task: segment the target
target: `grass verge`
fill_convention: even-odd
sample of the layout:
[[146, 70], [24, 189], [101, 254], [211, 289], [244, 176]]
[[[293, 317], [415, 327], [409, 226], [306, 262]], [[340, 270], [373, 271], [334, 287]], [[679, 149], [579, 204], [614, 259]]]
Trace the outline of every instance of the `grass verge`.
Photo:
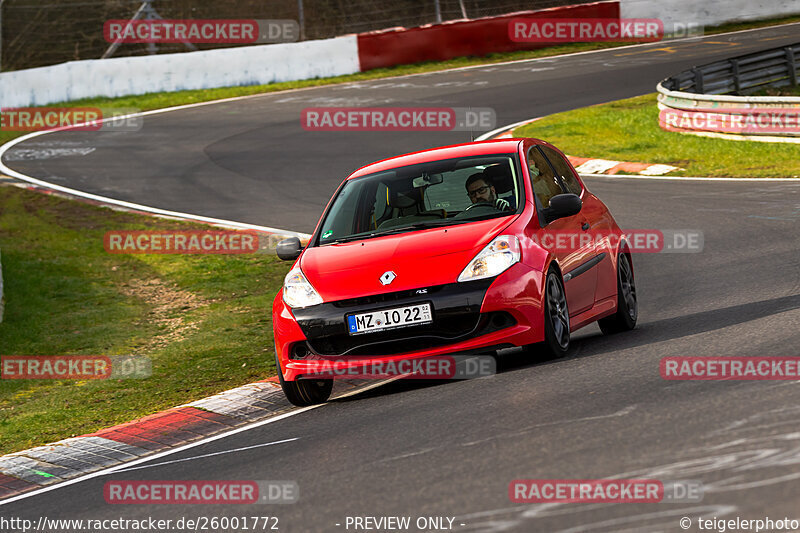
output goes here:
[[4, 321], [0, 325], [0, 352], [4, 355], [146, 355], [152, 359], [153, 376], [135, 380], [0, 380], [0, 455], [89, 432], [274, 375], [271, 302], [290, 266], [271, 255], [109, 255], [103, 249], [103, 234], [109, 230], [134, 229], [196, 229], [204, 226], [123, 213], [8, 186], [0, 187], [0, 241], [6, 300]]
[[[490, 54], [483, 57], [462, 57], [440, 62], [429, 62], [378, 69], [350, 75], [261, 85], [195, 90], [166, 93], [153, 93], [115, 98], [92, 98], [51, 105], [66, 107], [79, 106], [109, 108], [134, 108], [143, 111], [222, 99], [296, 89], [386, 78], [391, 77], [440, 71], [456, 68], [529, 59], [626, 46], [631, 43], [601, 43], [572, 43], [548, 47], [537, 50]], [[750, 22], [727, 24], [704, 29], [707, 35], [800, 22], [800, 16], [794, 16]], [[0, 131], [0, 145], [26, 133], [20, 132]]]
[[[0, 324], [0, 353], [7, 355], [148, 355], [153, 361], [153, 377], [140, 381], [0, 381], [0, 455], [99, 429], [275, 374], [272, 356], [271, 301], [289, 267], [272, 256], [117, 256], [104, 253], [101, 236], [110, 229], [185, 229], [198, 226], [108, 210], [10, 187], [0, 187], [0, 241], [5, 277], [6, 305], [4, 322]], [[145, 110], [285, 90], [383, 78], [623, 46], [616, 43], [577, 43], [535, 50], [401, 66], [345, 76], [265, 85], [150, 94], [117, 98], [92, 98], [57, 105], [65, 106], [130, 107]], [[710, 34], [797, 22], [800, 16], [749, 23], [726, 25], [706, 30]], [[576, 155], [585, 147], [563, 131], [531, 135], [546, 137]], [[682, 163], [657, 157], [646, 140], [640, 148], [651, 162]], [[619, 153], [632, 154], [638, 149], [618, 135]], [[646, 101], [632, 104], [636, 113], [655, 113]], [[24, 134], [0, 130], [0, 145]], [[590, 154], [597, 156], [612, 148], [605, 143]], [[531, 127], [546, 127], [551, 117]], [[554, 136], [556, 132], [564, 135], [564, 143]]]
[[796, 97], [800, 96], [800, 86], [795, 87], [791, 87], [771, 88], [764, 89], [753, 94], [752, 96], [763, 96], [778, 97], [785, 96]]
[[552, 115], [516, 129], [515, 136], [540, 138], [551, 142], [569, 155], [632, 162], [659, 163], [677, 166], [686, 169], [669, 175], [724, 177], [800, 177], [797, 161], [800, 156], [800, 146], [792, 144], [735, 141], [700, 137], [664, 131], [659, 126], [656, 93]]

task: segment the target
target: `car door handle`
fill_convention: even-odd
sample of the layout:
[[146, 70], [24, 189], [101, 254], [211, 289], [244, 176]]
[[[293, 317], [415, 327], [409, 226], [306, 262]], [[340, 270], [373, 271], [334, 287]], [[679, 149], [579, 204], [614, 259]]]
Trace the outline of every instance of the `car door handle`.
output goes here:
[[582, 226], [582, 230], [589, 230], [590, 228], [590, 224], [588, 222], [584, 222]]

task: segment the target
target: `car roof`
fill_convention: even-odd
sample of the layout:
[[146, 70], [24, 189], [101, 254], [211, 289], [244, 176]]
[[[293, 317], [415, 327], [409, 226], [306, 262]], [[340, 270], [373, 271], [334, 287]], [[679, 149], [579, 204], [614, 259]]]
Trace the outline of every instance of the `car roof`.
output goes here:
[[[504, 153], [516, 153], [520, 143], [526, 139], [514, 138], [498, 140], [480, 141], [430, 149], [398, 156], [376, 162], [365, 166], [352, 173], [347, 179], [352, 179], [366, 175], [399, 167], [446, 159]], [[544, 141], [534, 140], [543, 145]]]

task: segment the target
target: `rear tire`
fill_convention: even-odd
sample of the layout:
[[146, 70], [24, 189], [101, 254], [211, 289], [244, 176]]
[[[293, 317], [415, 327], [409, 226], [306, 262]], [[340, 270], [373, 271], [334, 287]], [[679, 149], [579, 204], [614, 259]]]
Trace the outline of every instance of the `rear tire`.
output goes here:
[[618, 299], [617, 310], [615, 314], [599, 320], [598, 324], [602, 332], [608, 335], [631, 330], [635, 328], [638, 316], [638, 303], [634, 278], [633, 271], [627, 254], [621, 253], [618, 258], [617, 265], [617, 293]]
[[300, 379], [292, 381], [284, 380], [282, 370], [276, 353], [275, 360], [281, 387], [285, 395], [289, 402], [296, 406], [303, 407], [326, 402], [330, 397], [333, 385], [333, 379]]
[[568, 354], [570, 343], [570, 331], [568, 307], [563, 282], [561, 276], [555, 269], [549, 269], [545, 284], [544, 307], [544, 328], [545, 338], [544, 342], [527, 346], [526, 351], [553, 359], [562, 358]]

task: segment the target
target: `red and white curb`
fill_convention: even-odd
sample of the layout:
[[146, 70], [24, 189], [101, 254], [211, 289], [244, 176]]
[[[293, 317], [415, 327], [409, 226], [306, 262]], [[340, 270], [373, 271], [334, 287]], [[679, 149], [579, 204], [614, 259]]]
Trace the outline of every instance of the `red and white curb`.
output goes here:
[[[623, 172], [627, 174], [633, 174], [645, 176], [662, 176], [671, 172], [685, 169], [669, 165], [645, 163], [627, 162], [570, 156], [568, 158], [579, 174], [598, 175], [613, 175]], [[478, 140], [501, 139], [514, 138], [513, 132], [516, 128], [535, 122], [538, 118], [503, 127], [501, 133], [490, 132]]]
[[597, 174], [614, 175], [621, 172], [646, 176], [661, 176], [674, 171], [683, 170], [682, 168], [664, 164], [659, 164], [628, 162], [567, 156], [579, 174]]
[[208, 398], [161, 412], [127, 423], [100, 430], [94, 433], [72, 438], [6, 455], [0, 457], [0, 499], [6, 499], [25, 492], [71, 479], [158, 453], [177, 446], [230, 430], [236, 427], [275, 416], [295, 409], [285, 398], [279, 387], [269, 382], [256, 382], [215, 395]]
[[[289, 404], [277, 382], [277, 377], [248, 384], [130, 422], [100, 430], [94, 433], [66, 439], [54, 443], [0, 456], [0, 502], [39, 489], [92, 474], [150, 456], [160, 455], [167, 451], [251, 424], [272, 419], [301, 409]], [[387, 379], [367, 383], [344, 380], [336, 380], [334, 399], [343, 398], [384, 384], [395, 379]]]

